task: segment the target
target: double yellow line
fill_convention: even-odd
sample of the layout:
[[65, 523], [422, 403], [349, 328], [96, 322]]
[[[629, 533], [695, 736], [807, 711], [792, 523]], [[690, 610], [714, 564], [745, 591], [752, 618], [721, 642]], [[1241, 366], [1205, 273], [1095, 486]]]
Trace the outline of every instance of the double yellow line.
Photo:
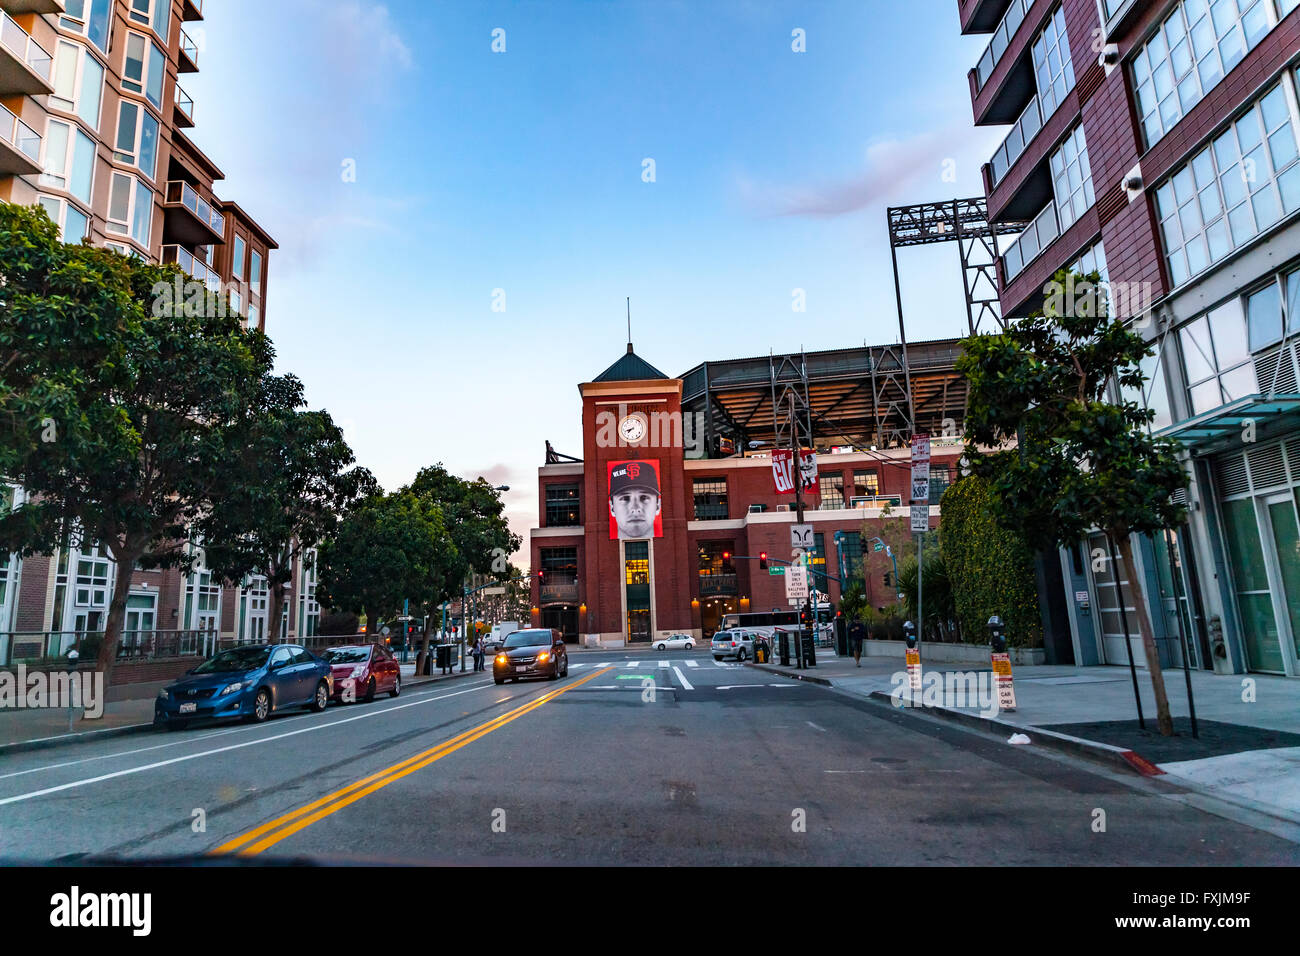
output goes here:
[[508, 723], [519, 718], [600, 675], [606, 668], [600, 668], [578, 680], [549, 692], [534, 700], [418, 754], [362, 779], [227, 842], [210, 851], [213, 856], [238, 852], [241, 856], [256, 855], [317, 821], [410, 774], [422, 769]]

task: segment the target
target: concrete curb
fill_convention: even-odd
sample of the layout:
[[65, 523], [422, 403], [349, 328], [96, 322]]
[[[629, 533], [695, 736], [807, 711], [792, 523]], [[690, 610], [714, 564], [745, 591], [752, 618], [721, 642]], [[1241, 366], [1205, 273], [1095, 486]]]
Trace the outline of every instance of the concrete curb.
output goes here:
[[761, 664], [756, 664], [752, 662], [746, 662], [749, 667], [759, 670], [797, 680], [804, 681], [830, 687], [834, 686], [830, 679], [817, 676], [798, 671], [792, 672], [781, 669], [773, 665]]
[[[25, 741], [19, 741], [0, 745], [0, 757], [11, 754], [35, 751], [76, 743], [89, 743], [128, 735], [155, 731], [155, 725], [151, 722], [147, 722], [100, 730], [84, 731]], [[404, 681], [403, 689], [433, 683], [438, 680], [453, 679], [474, 674], [473, 670], [467, 670], [463, 676], [458, 671], [448, 675], [439, 675], [432, 677], [411, 678]]]

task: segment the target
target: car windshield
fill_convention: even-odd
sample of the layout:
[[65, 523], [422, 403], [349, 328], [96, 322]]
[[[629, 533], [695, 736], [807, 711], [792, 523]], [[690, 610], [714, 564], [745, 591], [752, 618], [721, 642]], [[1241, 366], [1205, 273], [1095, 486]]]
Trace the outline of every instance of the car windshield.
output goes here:
[[549, 631], [521, 631], [513, 633], [507, 637], [504, 646], [508, 648], [515, 648], [529, 646], [549, 645], [551, 641], [551, 635]]
[[370, 653], [368, 648], [358, 647], [336, 647], [325, 650], [321, 656], [323, 660], [331, 664], [363, 663], [367, 661]]
[[731, 636], [729, 632], [725, 631], [719, 631], [713, 635], [713, 640], [718, 641], [723, 641], [730, 640]]
[[264, 665], [270, 652], [268, 647], [241, 647], [220, 652], [212, 658], [195, 668], [194, 674], [241, 672], [255, 669]]

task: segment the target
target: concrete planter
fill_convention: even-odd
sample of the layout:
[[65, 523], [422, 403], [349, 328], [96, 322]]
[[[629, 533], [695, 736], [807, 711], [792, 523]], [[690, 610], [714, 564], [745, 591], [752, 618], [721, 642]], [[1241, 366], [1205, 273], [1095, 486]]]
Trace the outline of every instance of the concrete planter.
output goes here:
[[[988, 645], [957, 644], [921, 642], [921, 662], [990, 665], [990, 649]], [[906, 645], [903, 641], [867, 640], [862, 643], [865, 656], [904, 658]], [[1040, 665], [1045, 663], [1045, 650], [1041, 648], [1009, 648], [1011, 663], [1016, 666]]]

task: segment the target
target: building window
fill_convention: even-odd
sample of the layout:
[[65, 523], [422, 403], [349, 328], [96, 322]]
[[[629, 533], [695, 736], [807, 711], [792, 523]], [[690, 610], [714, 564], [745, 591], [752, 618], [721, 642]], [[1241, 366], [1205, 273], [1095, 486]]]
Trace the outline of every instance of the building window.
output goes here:
[[135, 22], [147, 25], [166, 43], [168, 40], [171, 0], [130, 0], [128, 15]]
[[49, 105], [63, 111], [74, 113], [93, 129], [98, 130], [104, 77], [104, 68], [91, 52], [77, 43], [61, 40], [57, 47], [53, 84], [55, 89], [49, 100]]
[[252, 292], [260, 294], [261, 289], [262, 256], [258, 252], [250, 250], [249, 284]]
[[1180, 328], [1179, 338], [1190, 402], [1194, 414], [1199, 414], [1219, 407], [1227, 403], [1258, 392], [1258, 382], [1249, 350], [1241, 300], [1234, 298]]
[[1096, 272], [1103, 283], [1109, 283], [1108, 271], [1103, 244], [1100, 240], [1085, 251], [1077, 260], [1067, 267], [1067, 272], [1080, 274], [1085, 276]]
[[853, 475], [853, 499], [879, 496], [879, 473], [874, 470], [854, 470]]
[[244, 273], [246, 246], [245, 240], [237, 234], [234, 239], [232, 265], [231, 269], [233, 278], [238, 281], [242, 281], [244, 277]]
[[148, 247], [150, 240], [153, 192], [134, 176], [113, 172], [106, 229], [111, 232], [128, 235], [142, 245]]
[[1083, 127], [1080, 123], [1051, 156], [1050, 161], [1054, 193], [1059, 217], [1059, 230], [1063, 231], [1073, 224], [1094, 201], [1093, 187]]
[[247, 324], [249, 329], [255, 329], [260, 327], [260, 313], [258, 307], [250, 304], [247, 311]]
[[547, 585], [577, 585], [577, 547], [565, 547], [563, 548], [544, 548], [540, 550], [541, 568], [543, 573], [542, 584]]
[[142, 34], [128, 32], [125, 58], [123, 67], [122, 88], [131, 92], [144, 95], [156, 108], [161, 109], [163, 81], [166, 73], [166, 58], [164, 52]]
[[1157, 142], [1220, 81], [1275, 24], [1270, 0], [1183, 0], [1132, 60], [1133, 81], [1148, 148]]
[[950, 486], [950, 470], [948, 464], [932, 464], [930, 470], [930, 504], [938, 504], [944, 492]]
[[1032, 52], [1035, 75], [1044, 118], [1051, 116], [1074, 85], [1075, 80], [1066, 29], [1063, 8], [1058, 6], [1043, 31], [1034, 42]]
[[299, 591], [298, 632], [301, 637], [315, 636], [317, 632], [321, 607], [316, 599], [317, 582], [316, 549], [310, 549], [303, 553]]
[[728, 518], [728, 498], [725, 478], [693, 479], [694, 516], [696, 520], [724, 520]]
[[821, 473], [818, 477], [820, 492], [819, 509], [842, 509], [846, 507], [844, 496], [844, 479], [842, 473]]
[[1169, 400], [1162, 358], [1164, 354], [1160, 341], [1150, 343], [1155, 352], [1142, 360], [1139, 366], [1145, 380], [1141, 390], [1120, 388], [1120, 396], [1123, 400], [1136, 402], [1140, 407], [1154, 411], [1155, 415], [1150, 426], [1153, 430], [1159, 430], [1172, 424], [1172, 412]]
[[107, 605], [111, 562], [102, 547], [96, 546], [78, 556], [76, 562], [76, 572], [74, 584], [74, 606], [79, 608], [90, 607], [102, 607]]
[[1256, 101], [1243, 115], [1156, 190], [1157, 204], [1172, 286], [1177, 287], [1288, 214], [1300, 208], [1300, 173], [1289, 92], [1280, 84]]
[[65, 190], [89, 207], [91, 199], [95, 151], [95, 142], [78, 128], [68, 123], [51, 119], [47, 123], [47, 129], [44, 141], [44, 171], [39, 180], [42, 185]]
[[78, 244], [89, 235], [89, 217], [75, 206], [65, 200], [47, 196], [38, 196], [38, 203], [60, 228], [62, 241], [71, 244]]
[[112, 0], [64, 0], [64, 14], [60, 18], [60, 25], [63, 29], [85, 36], [103, 53], [107, 54], [108, 46]]
[[580, 486], [576, 484], [546, 485], [545, 499], [546, 503], [546, 527], [580, 526], [581, 522], [580, 513]]
[[229, 299], [231, 310], [237, 315], [243, 315], [242, 300], [239, 290], [233, 289], [229, 290]]
[[136, 166], [150, 179], [155, 179], [159, 123], [150, 113], [137, 103], [125, 99], [120, 102], [116, 146], [114, 160]]
[[842, 588], [849, 586], [853, 581], [862, 579], [863, 563], [862, 537], [860, 532], [840, 532], [836, 537], [841, 566], [848, 576], [842, 583]]

